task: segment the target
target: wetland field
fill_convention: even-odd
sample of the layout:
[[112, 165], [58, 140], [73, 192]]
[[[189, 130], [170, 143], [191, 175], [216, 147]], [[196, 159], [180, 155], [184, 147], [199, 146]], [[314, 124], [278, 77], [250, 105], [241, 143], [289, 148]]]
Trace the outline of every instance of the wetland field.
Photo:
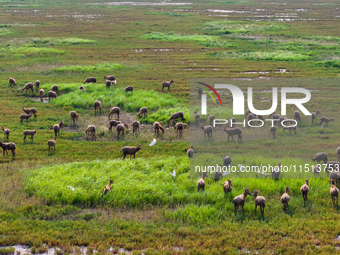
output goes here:
[[[138, 1], [116, 2], [67, 0], [54, 1], [40, 0], [0, 0], [0, 126], [10, 130], [9, 137], [0, 132], [1, 143], [16, 143], [16, 154], [13, 158], [11, 151], [0, 158], [0, 254], [124, 254], [338, 254], [340, 247], [340, 208], [331, 202], [329, 172], [312, 172], [313, 156], [320, 151], [328, 154], [328, 161], [340, 161], [340, 129], [340, 74], [340, 2], [332, 0], [296, 1], [258, 0]], [[303, 87], [311, 93], [311, 100], [304, 105], [311, 112], [321, 111], [313, 124], [310, 116], [301, 115], [296, 134], [277, 126], [275, 137], [269, 132], [270, 124], [266, 122], [263, 128], [242, 128], [242, 141], [229, 139], [222, 126], [212, 130], [212, 141], [205, 139], [200, 124], [209, 125], [208, 115], [230, 120], [232, 116], [233, 96], [226, 90], [218, 90], [223, 106], [219, 106], [217, 98], [208, 97], [208, 114], [201, 113], [197, 81], [212, 84], [216, 81], [236, 84], [244, 91], [253, 86], [254, 106], [260, 109], [270, 109], [273, 87]], [[308, 165], [309, 173], [292, 175], [282, 172], [277, 181], [269, 175], [253, 174], [246, 177], [230, 174], [223, 175], [223, 179], [206, 178], [204, 191], [196, 192], [200, 174], [195, 174], [189, 165], [222, 164], [225, 156], [230, 156], [234, 167], [265, 165]], [[233, 198], [243, 193], [245, 186], [252, 192], [257, 189], [266, 199], [264, 218], [258, 210], [254, 212], [254, 196], [246, 197], [243, 211], [239, 210], [235, 216]], [[115, 126], [110, 133], [108, 115], [112, 107], [120, 107], [119, 120], [128, 127], [122, 135], [118, 135]], [[183, 112], [185, 119], [176, 119], [189, 125], [179, 135], [169, 119], [175, 112]], [[49, 151], [48, 141], [55, 137], [53, 126], [62, 121], [63, 125], [56, 139], [55, 151]], [[141, 149], [130, 160], [130, 154], [123, 160], [122, 147], [139, 145]], [[21, 123], [22, 108], [37, 108], [37, 117], [32, 116]], [[288, 209], [284, 211], [280, 199], [286, 186], [290, 188]], [[304, 203], [300, 189], [309, 177], [308, 200]], [[225, 194], [221, 185], [230, 178], [233, 185], [232, 192]], [[57, 97], [49, 100], [48, 93], [54, 84], [59, 86]], [[96, 125], [96, 136], [86, 135], [85, 130], [90, 125]], [[41, 85], [30, 90], [22, 91], [26, 84], [38, 81]], [[116, 82], [107, 87], [104, 76], [115, 75]], [[292, 118], [297, 108], [289, 104], [286, 117]], [[152, 125], [158, 121], [164, 130], [156, 134]], [[33, 140], [30, 135], [24, 140], [24, 130], [36, 130]], [[103, 196], [103, 189], [112, 179], [111, 191]], [[139, 109], [148, 107], [148, 115], [139, 117]], [[162, 82], [174, 79], [169, 88], [162, 89]], [[186, 154], [191, 145], [195, 146], [193, 159]], [[94, 101], [101, 101], [101, 111], [94, 111]], [[97, 83], [83, 83], [87, 77], [96, 77]], [[139, 131], [133, 132], [133, 121], [140, 121]], [[334, 119], [327, 124], [319, 121], [321, 116]], [[80, 116], [74, 123], [70, 116], [72, 110]], [[15, 78], [16, 85], [9, 85], [9, 77]], [[194, 110], [202, 115], [196, 122]], [[236, 119], [240, 123], [246, 116], [238, 115]], [[276, 113], [281, 113], [281, 99]], [[133, 85], [133, 92], [124, 89]], [[44, 90], [41, 98], [38, 90]]]

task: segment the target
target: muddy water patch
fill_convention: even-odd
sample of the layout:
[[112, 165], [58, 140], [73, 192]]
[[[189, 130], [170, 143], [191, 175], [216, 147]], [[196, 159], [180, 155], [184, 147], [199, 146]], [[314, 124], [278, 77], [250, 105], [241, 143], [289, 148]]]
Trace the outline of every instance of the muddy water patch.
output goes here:
[[296, 18], [298, 17], [297, 13], [275, 13], [274, 16], [278, 18]]
[[248, 11], [244, 11], [232, 10], [216, 9], [206, 9], [207, 12], [218, 13], [232, 13], [245, 14], [250, 13], [248, 14], [253, 14], [260, 13], [253, 10]]
[[3, 12], [10, 13], [37, 13], [43, 11], [41, 10], [23, 10], [16, 9], [12, 10], [6, 10]]
[[238, 71], [231, 71], [231, 73], [248, 74], [261, 74], [278, 73], [291, 73], [286, 69], [283, 68], [278, 70], [262, 71], [256, 71], [258, 70], [250, 71], [252, 70], [240, 72]]
[[214, 67], [212, 68], [185, 68], [183, 69], [187, 71], [190, 70], [211, 70], [216, 71], [220, 70], [220, 68]]
[[279, 69], [279, 71], [274, 72], [276, 73], [288, 73], [290, 72], [286, 69]]
[[[160, 52], [167, 52], [174, 51], [174, 49], [172, 48], [166, 49], [168, 48], [155, 48], [153, 49], [149, 48], [145, 48], [143, 49], [133, 49], [130, 51], [137, 52], [153, 51]], [[182, 49], [181, 50], [182, 52]]]
[[162, 51], [160, 52], [164, 51], [167, 52], [168, 51], [172, 51], [175, 49], [154, 49], [154, 51]]
[[30, 99], [34, 101], [45, 103], [46, 103], [50, 102], [48, 101], [48, 97], [43, 97], [43, 101], [41, 101], [40, 97], [27, 97]]
[[104, 15], [98, 14], [62, 14], [64, 15], [60, 15], [59, 17], [64, 18], [73, 18], [78, 20], [87, 21], [91, 21], [96, 19], [97, 21], [100, 18], [104, 17]]
[[130, 51], [137, 52], [144, 52], [146, 50], [144, 49], [134, 49]]
[[[317, 19], [312, 18], [298, 18], [300, 19], [292, 18], [280, 18], [278, 19], [274, 19], [274, 21], [283, 22], [299, 21], [313, 21]], [[271, 20], [267, 20], [265, 21], [269, 21]]]
[[209, 14], [209, 16], [214, 17], [227, 17], [230, 15], [223, 15], [213, 14]]

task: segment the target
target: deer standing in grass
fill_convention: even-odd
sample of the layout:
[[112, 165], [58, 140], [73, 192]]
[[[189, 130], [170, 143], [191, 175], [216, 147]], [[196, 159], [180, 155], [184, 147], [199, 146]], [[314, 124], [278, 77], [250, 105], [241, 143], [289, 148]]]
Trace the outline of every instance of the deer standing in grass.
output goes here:
[[6, 136], [7, 140], [9, 139], [10, 129], [7, 129], [2, 126], [2, 129], [4, 133], [4, 136]]
[[54, 148], [54, 153], [55, 151], [56, 141], [57, 137], [55, 136], [53, 140], [48, 140], [49, 151], [49, 153], [52, 147]]
[[174, 84], [173, 78], [170, 82], [168, 81], [163, 81], [162, 84], [162, 91], [164, 91], [164, 88], [167, 87], [168, 87], [168, 90], [170, 90], [170, 86], [173, 82]]
[[12, 153], [13, 159], [15, 156], [15, 155], [17, 152], [15, 143], [11, 142], [7, 143], [3, 143], [0, 138], [0, 146], [3, 150], [3, 157], [5, 156], [5, 152], [8, 156], [8, 153], [9, 149]]
[[36, 130], [31, 131], [33, 130], [27, 130], [23, 131], [24, 136], [23, 140], [24, 139], [25, 142], [26, 140], [26, 136], [31, 136], [31, 140], [33, 141], [33, 137], [36, 133], [37, 132], [37, 128], [34, 129]]

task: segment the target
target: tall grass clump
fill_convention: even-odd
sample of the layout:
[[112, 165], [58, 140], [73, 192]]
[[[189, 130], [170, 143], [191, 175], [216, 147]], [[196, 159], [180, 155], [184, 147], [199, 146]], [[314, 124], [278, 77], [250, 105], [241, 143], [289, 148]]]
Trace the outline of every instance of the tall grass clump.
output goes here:
[[316, 65], [314, 66], [319, 66], [328, 67], [326, 68], [331, 67], [340, 68], [340, 59], [333, 59], [335, 60], [319, 61], [314, 64]]
[[207, 22], [202, 25], [202, 30], [206, 30], [209, 31], [214, 34], [252, 34], [264, 32], [268, 31], [272, 32], [273, 31], [280, 31], [286, 29], [287, 29], [287, 25], [268, 23], [250, 23], [243, 21], [210, 21], [212, 22]]
[[296, 53], [290, 51], [286, 51], [278, 50], [276, 51], [270, 52], [266, 51], [248, 52], [238, 54], [236, 53], [225, 53], [223, 52], [216, 55], [217, 57], [228, 58], [228, 57], [232, 58], [241, 59], [263, 61], [271, 60], [274, 61], [305, 61], [310, 59], [311, 57], [307, 55]]
[[[86, 86], [86, 93], [79, 90], [79, 85], [71, 84], [65, 86], [61, 84], [60, 87], [62, 92], [65, 88], [66, 91], [74, 90], [73, 91], [59, 96], [50, 102], [53, 105], [60, 107], [70, 106], [74, 108], [79, 108], [88, 109], [93, 107], [93, 103], [97, 100], [101, 101], [103, 107], [119, 106], [123, 110], [130, 112], [138, 112], [140, 108], [146, 106], [150, 112], [151, 111], [166, 107], [173, 107], [179, 105], [184, 105], [184, 99], [176, 98], [169, 94], [160, 93], [153, 91], [138, 90], [132, 93], [126, 93], [122, 88], [115, 88], [107, 89], [105, 85], [101, 86], [91, 84]], [[49, 88], [52, 86], [45, 85], [41, 87]]]
[[70, 65], [57, 68], [53, 69], [54, 72], [61, 73], [65, 73], [69, 72], [72, 73], [91, 72], [109, 72], [115, 70], [119, 70], [123, 68], [123, 65], [116, 63], [102, 63], [104, 64], [84, 65]]
[[223, 207], [218, 208], [217, 206], [205, 205], [198, 206], [193, 204], [189, 204], [179, 208], [173, 211], [163, 210], [163, 214], [166, 219], [189, 223], [194, 224], [200, 224], [204, 223], [209, 225], [215, 222], [221, 222], [221, 220], [225, 220], [227, 215], [226, 214]]
[[182, 119], [177, 119], [177, 122], [182, 121], [186, 123], [190, 124], [190, 111], [189, 107], [181, 106], [183, 107], [168, 108], [168, 107], [160, 109], [157, 111], [148, 115], [147, 117], [139, 119], [144, 123], [153, 123], [156, 121], [163, 123], [166, 123], [173, 113], [181, 111], [183, 112], [185, 119], [185, 121], [181, 120]]
[[207, 35], [184, 35], [169, 33], [153, 32], [142, 36], [143, 39], [156, 40], [160, 40], [170, 42], [195, 42], [201, 44], [199, 45], [204, 45], [207, 47], [234, 47], [237, 45], [228, 42], [221, 37], [217, 36]]
[[[89, 206], [94, 206], [104, 204], [108, 204], [112, 206], [118, 206], [137, 207], [145, 205], [171, 205], [187, 203], [191, 200], [197, 200], [197, 194], [194, 194], [195, 183], [189, 177], [189, 158], [184, 157], [167, 157], [148, 159], [139, 158], [134, 160], [125, 160], [117, 159], [108, 161], [73, 163], [62, 165], [55, 165], [25, 172], [25, 186], [26, 192], [30, 195], [35, 195], [44, 199], [48, 204], [52, 204], [56, 203]], [[114, 181], [113, 188], [106, 196], [102, 198], [103, 187], [108, 184], [110, 178]], [[177, 173], [177, 178], [175, 182], [170, 174], [175, 169]], [[212, 193], [209, 199], [212, 203], [215, 197]], [[68, 186], [74, 187], [74, 191], [72, 191]], [[151, 149], [157, 149], [156, 146]]]
[[[43, 167], [38, 169], [24, 171], [24, 178], [25, 190], [29, 196], [34, 195], [44, 200], [48, 205], [57, 204], [65, 204], [90, 207], [105, 205], [116, 207], [122, 207], [139, 208], [147, 205], [162, 206], [184, 206], [173, 214], [169, 213], [169, 217], [195, 223], [204, 220], [214, 221], [210, 214], [217, 215], [219, 219], [223, 219], [223, 215], [217, 212], [227, 208], [224, 212], [230, 215], [233, 213], [232, 204], [227, 202], [221, 186], [223, 180], [216, 182], [210, 178], [206, 178], [206, 188], [204, 192], [197, 192], [196, 182], [198, 178], [190, 178], [189, 158], [186, 156], [172, 157], [140, 158], [129, 160], [116, 159], [107, 161], [77, 162]], [[270, 178], [251, 178], [233, 178], [233, 195], [242, 193], [243, 187], [247, 187], [251, 190], [260, 189], [262, 193], [268, 196], [277, 196], [281, 194], [288, 181], [292, 196], [300, 195], [299, 190], [304, 180], [300, 178], [282, 179], [276, 181]], [[311, 197], [329, 197], [329, 179], [320, 179], [312, 179], [313, 187], [319, 187], [311, 192]], [[103, 188], [108, 184], [110, 178], [114, 181], [112, 189], [106, 196], [102, 197]], [[157, 143], [152, 147], [143, 147], [147, 150], [159, 150]], [[175, 181], [169, 173], [176, 169], [177, 177]]]
[[4, 27], [0, 27], [0, 36], [6, 35], [15, 34], [13, 31], [8, 29]]
[[51, 38], [47, 37], [49, 38], [33, 38], [32, 40], [33, 44], [37, 44], [52, 45], [50, 46], [56, 45], [60, 46], [61, 45], [70, 45], [87, 44], [91, 44], [96, 42], [96, 40], [87, 39], [77, 38]]
[[338, 42], [340, 41], [340, 37], [328, 36], [303, 36], [300, 38], [305, 39], [317, 40], [324, 41], [338, 41]]
[[5, 255], [14, 254], [15, 250], [15, 248], [13, 247], [6, 247], [8, 248], [3, 247], [5, 248], [0, 248], [0, 254]]
[[0, 53], [9, 58], [14, 57], [28, 57], [35, 56], [33, 57], [40, 56], [62, 55], [66, 53], [65, 52], [64, 50], [54, 49], [55, 48], [39, 47], [33, 47], [24, 46], [20, 47], [9, 47], [0, 49]]
[[36, 55], [51, 55], [49, 54], [56, 55], [60, 55], [65, 54], [65, 51], [51, 48], [41, 47], [21, 47], [14, 49], [10, 50], [10, 52], [15, 53], [23, 54], [27, 56]]

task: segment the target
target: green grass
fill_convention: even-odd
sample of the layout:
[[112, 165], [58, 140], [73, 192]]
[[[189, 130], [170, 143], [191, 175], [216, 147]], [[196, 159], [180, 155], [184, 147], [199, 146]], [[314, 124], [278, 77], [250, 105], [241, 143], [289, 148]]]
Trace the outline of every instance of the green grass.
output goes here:
[[284, 24], [260, 23], [250, 23], [243, 21], [210, 21], [212, 22], [207, 22], [202, 25], [202, 30], [205, 30], [210, 32], [213, 34], [247, 34], [252, 35], [261, 33], [272, 32], [276, 31], [276, 32], [284, 30], [288, 28], [289, 28], [289, 26]]
[[[150, 159], [123, 160], [119, 159], [111, 161], [80, 163], [73, 163], [66, 165], [56, 165], [48, 168], [41, 168], [34, 171], [26, 172], [25, 177], [26, 189], [29, 195], [35, 195], [44, 199], [49, 204], [59, 203], [93, 207], [103, 204], [107, 204], [111, 206], [142, 207], [146, 205], [167, 205], [171, 206], [182, 203], [186, 203], [187, 198], [196, 194], [192, 194], [194, 187], [192, 180], [188, 178], [189, 166], [189, 161], [187, 157], [168, 157], [164, 159], [156, 158], [149, 160]], [[108, 183], [109, 177], [115, 181], [114, 188], [108, 195], [102, 198], [102, 189]], [[176, 169], [179, 177], [174, 181], [169, 173]], [[156, 145], [153, 147], [147, 147], [141, 149], [143, 150], [160, 150], [156, 148], [162, 145]], [[71, 186], [75, 188], [74, 193], [66, 186]], [[118, 163], [120, 167], [115, 167]]]
[[34, 47], [19, 47], [17, 48], [11, 48], [3, 49], [2, 52], [9, 55], [28, 57], [32, 56], [51, 55], [61, 55], [65, 54], [65, 51], [51, 48], [41, 47], [38, 48]]
[[[171, 94], [157, 92], [152, 90], [148, 91], [140, 90], [136, 90], [132, 93], [130, 92], [126, 93], [123, 89], [113, 86], [109, 89], [103, 84], [89, 84], [85, 86], [86, 90], [85, 93], [79, 90], [79, 84], [69, 83], [71, 84], [59, 84], [60, 92], [64, 92], [65, 94], [59, 96], [50, 102], [51, 105], [62, 108], [63, 107], [70, 107], [78, 109], [92, 109], [93, 107], [94, 101], [99, 100], [104, 108], [110, 108], [117, 105], [121, 110], [136, 114], [140, 108], [146, 106], [150, 112], [156, 111], [162, 108], [169, 107], [184, 106], [185, 104], [183, 99], [173, 97]], [[173, 113], [170, 112], [176, 110], [170, 109], [166, 111], [167, 115], [163, 115], [164, 112], [152, 115], [148, 118], [151, 122], [155, 118], [158, 121], [162, 121]], [[52, 87], [52, 84], [46, 84], [41, 86], [43, 88], [47, 91]]]
[[34, 254], [39, 254], [44, 253], [48, 251], [48, 248], [45, 246], [38, 247], [34, 246], [32, 247], [31, 248], [31, 253]]
[[87, 65], [71, 65], [60, 67], [53, 69], [54, 72], [61, 73], [68, 73], [66, 72], [73, 73], [94, 72], [109, 72], [119, 70], [123, 68], [124, 67], [120, 64], [116, 63], [99, 63], [101, 64]]
[[304, 36], [301, 38], [306, 39], [308, 39], [320, 41], [338, 41], [336, 42], [340, 41], [340, 37], [330, 36]]
[[144, 122], [149, 123], [153, 123], [156, 121], [163, 123], [166, 123], [167, 121], [173, 113], [181, 111], [183, 112], [185, 118], [185, 122], [184, 120], [179, 120], [178, 118], [177, 122], [181, 121], [186, 123], [190, 124], [190, 112], [188, 108], [186, 107], [174, 107], [175, 106], [177, 106], [177, 104], [173, 105], [173, 107], [175, 108], [171, 108], [165, 107], [167, 108], [162, 108], [153, 113], [147, 115], [149, 116], [145, 117], [142, 117], [141, 120], [144, 124]]
[[210, 47], [234, 47], [237, 45], [227, 42], [218, 36], [204, 35], [184, 35], [169, 33], [168, 34], [159, 32], [152, 32], [154, 33], [147, 34], [141, 37], [144, 39], [153, 40], [160, 40], [170, 42], [193, 42]]
[[320, 6], [335, 6], [339, 4], [331, 3], [314, 3], [311, 5]]
[[266, 61], [270, 60], [277, 61], [305, 61], [310, 59], [310, 56], [302, 54], [296, 53], [290, 51], [286, 51], [278, 50], [279, 51], [268, 52], [264, 51], [258, 52], [254, 52], [238, 53], [240, 54], [234, 53], [221, 53], [216, 55], [219, 57], [236, 58], [241, 59], [259, 61]]
[[[162, 158], [123, 160], [119, 159], [108, 161], [73, 163], [42, 168], [26, 172], [24, 177], [26, 190], [30, 196], [35, 195], [43, 199], [48, 205], [58, 204], [96, 207], [102, 205], [130, 208], [141, 208], [148, 205], [173, 207], [182, 206], [177, 210], [166, 213], [167, 217], [172, 217], [177, 220], [194, 223], [199, 225], [203, 222], [214, 225], [217, 219], [222, 220], [233, 215], [233, 205], [229, 197], [226, 201], [221, 185], [223, 181], [216, 182], [212, 179], [206, 179], [207, 185], [205, 192], [199, 194], [196, 190], [196, 182], [197, 178], [193, 179], [189, 177], [189, 159], [185, 157], [167, 157], [166, 159]], [[299, 178], [274, 180], [270, 178], [266, 179], [239, 179], [235, 178], [233, 194], [242, 193], [243, 187], [247, 187], [251, 190], [260, 189], [261, 193], [267, 197], [270, 208], [266, 219], [275, 219], [282, 211], [281, 205], [274, 200], [283, 193], [284, 187], [288, 182], [291, 191], [292, 201], [292, 209], [296, 210], [300, 207], [300, 188], [305, 180]], [[327, 179], [314, 179], [310, 179], [310, 184], [313, 189], [309, 195], [310, 199], [314, 204], [316, 212], [322, 212], [333, 207], [329, 204], [325, 209], [323, 199], [328, 199], [329, 185]], [[113, 189], [103, 198], [102, 191], [110, 178], [114, 180]], [[178, 173], [175, 181], [170, 174], [174, 169]], [[71, 186], [76, 189], [72, 191], [67, 186]], [[298, 218], [302, 216], [296, 211]], [[144, 148], [158, 150], [157, 148]], [[224, 211], [223, 216], [220, 210]]]
[[15, 250], [15, 248], [14, 247], [10, 247], [8, 248], [0, 248], [0, 254], [6, 255], [7, 254], [13, 254]]
[[50, 38], [33, 38], [32, 41], [33, 44], [44, 45], [52, 45], [50, 46], [59, 45], [57, 46], [66, 45], [72, 45], [87, 44], [91, 44], [96, 42], [96, 40], [89, 39], [75, 38], [52, 38], [48, 37]]
[[323, 66], [328, 68], [331, 67], [340, 68], [340, 60], [338, 59], [333, 60], [321, 61], [315, 63], [316, 66]]
[[14, 34], [14, 32], [13, 31], [8, 29], [4, 26], [5, 27], [0, 27], [0, 36], [9, 35]]
[[[177, 138], [173, 128], [163, 124], [176, 111], [183, 111], [187, 123], [194, 118], [189, 108], [190, 78], [243, 78], [243, 90], [251, 83], [256, 91], [267, 90], [274, 86], [288, 85], [279, 78], [329, 77], [335, 81], [331, 84], [324, 80], [303, 81], [289, 85], [313, 88], [312, 101], [305, 106], [312, 112], [320, 108], [323, 116], [339, 115], [337, 87], [339, 48], [339, 24], [334, 7], [335, 1], [318, 1], [317, 5], [289, 0], [282, 4], [264, 4], [260, 1], [197, 1], [189, 6], [154, 6], [148, 10], [140, 6], [127, 6], [89, 5], [75, 0], [54, 2], [43, 0], [1, 1], [0, 50], [0, 108], [3, 109], [0, 124], [11, 130], [9, 141], [17, 144], [18, 153], [13, 161], [11, 156], [0, 157], [0, 245], [26, 244], [38, 252], [45, 244], [49, 247], [60, 247], [63, 253], [70, 253], [78, 246], [87, 246], [90, 250], [97, 249], [99, 254], [105, 254], [111, 245], [116, 253], [120, 246], [137, 254], [268, 254], [336, 254], [340, 243], [336, 239], [340, 225], [339, 208], [331, 206], [328, 178], [311, 178], [309, 200], [304, 207], [299, 190], [303, 182], [302, 178], [265, 179], [241, 178], [232, 175], [233, 192], [225, 198], [222, 189], [223, 180], [216, 182], [208, 178], [205, 192], [196, 192], [197, 176], [191, 177], [185, 150], [189, 148], [189, 136], [195, 134], [194, 141], [198, 143], [192, 162], [205, 163], [208, 159], [220, 164], [224, 156], [231, 155], [233, 166], [266, 163], [312, 163], [311, 158], [316, 152], [325, 151], [331, 160], [337, 160], [335, 149], [338, 143], [339, 118], [324, 128], [311, 125], [309, 117], [304, 117], [296, 136], [278, 129], [275, 140], [268, 133], [269, 126], [253, 132], [249, 129], [243, 129], [243, 142], [228, 141], [223, 130], [213, 131], [213, 142], [203, 141], [203, 131], [191, 123], [192, 130], [184, 130], [183, 138]], [[110, 107], [120, 105], [123, 110], [122, 120], [129, 124], [136, 119], [139, 107], [148, 106], [149, 116], [140, 120], [143, 124], [139, 134], [132, 134], [130, 128], [123, 139], [107, 131], [107, 114]], [[240, 193], [246, 185], [252, 191], [257, 188], [267, 201], [264, 219], [254, 212], [254, 197], [247, 197], [244, 210], [234, 217], [232, 198]], [[31, 93], [21, 93], [17, 89], [24, 84], [38, 79], [47, 92], [56, 83], [64, 94], [46, 104], [31, 99]], [[57, 140], [56, 152], [48, 153], [47, 141], [53, 137], [52, 125], [64, 119], [66, 125]], [[142, 144], [142, 149], [136, 159], [121, 161], [121, 147]], [[38, 108], [38, 117], [20, 125], [21, 105]], [[214, 114], [231, 116], [230, 94], [222, 97], [224, 107], [210, 108]], [[289, 210], [284, 212], [279, 200], [286, 184], [292, 189]], [[83, 131], [90, 123], [97, 126], [97, 142], [87, 139]], [[276, 22], [275, 13], [297, 13], [297, 18], [288, 22]], [[102, 80], [103, 76], [111, 74], [117, 77], [117, 85], [108, 90]], [[157, 120], [166, 128], [164, 135], [156, 136], [150, 124]], [[38, 131], [33, 141], [24, 142], [22, 132], [37, 127]], [[95, 76], [99, 83], [86, 85], [86, 94], [78, 91], [86, 77]], [[110, 177], [115, 179], [113, 190], [101, 199], [102, 190]], [[205, 10], [212, 9], [236, 10], [226, 18]], [[104, 107], [102, 114], [93, 112], [92, 101], [101, 99]], [[161, 92], [161, 81], [175, 79], [170, 91]], [[69, 112], [75, 109], [81, 117], [75, 125], [70, 122]], [[19, 87], [12, 89], [8, 88], [8, 77], [15, 77]], [[134, 94], [125, 94], [122, 90], [129, 85], [134, 86]], [[269, 103], [260, 103], [255, 96], [256, 106], [266, 109], [270, 107]], [[177, 168], [178, 178], [174, 182], [169, 173]], [[158, 141], [153, 147], [147, 146], [155, 137]], [[295, 107], [288, 108], [288, 115], [292, 116]], [[287, 73], [275, 73], [280, 69], [288, 69]], [[269, 83], [258, 76], [271, 77]], [[75, 193], [68, 189], [68, 185], [76, 187]], [[206, 124], [207, 118], [201, 115], [201, 120]], [[200, 159], [203, 151], [210, 152]], [[260, 96], [272, 96], [261, 92]], [[175, 9], [190, 9], [181, 12]]]

